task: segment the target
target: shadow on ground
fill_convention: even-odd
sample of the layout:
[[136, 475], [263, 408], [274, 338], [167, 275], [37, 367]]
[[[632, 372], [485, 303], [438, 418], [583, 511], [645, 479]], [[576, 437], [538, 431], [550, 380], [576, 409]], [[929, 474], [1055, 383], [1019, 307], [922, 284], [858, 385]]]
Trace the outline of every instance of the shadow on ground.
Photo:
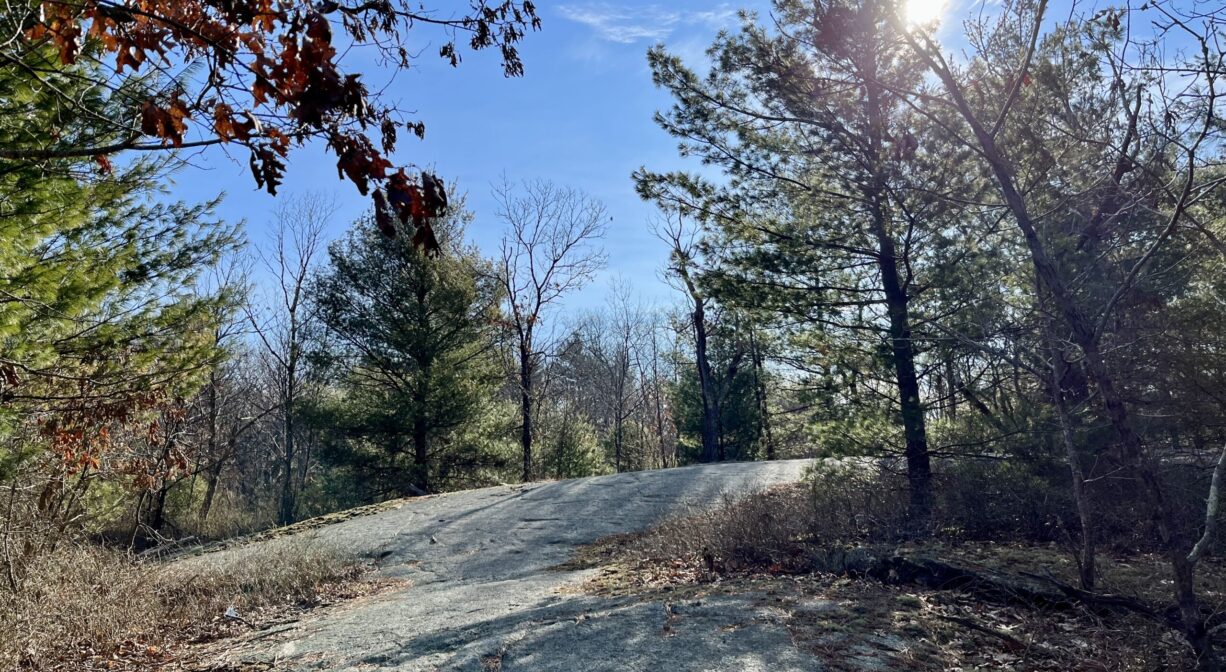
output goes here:
[[[321, 540], [378, 559], [382, 574], [410, 582], [407, 588], [368, 600], [333, 607], [279, 632], [256, 632], [209, 653], [218, 665], [260, 664], [300, 670], [585, 670], [821, 670], [815, 659], [793, 642], [785, 623], [759, 595], [722, 596], [697, 604], [667, 606], [667, 597], [637, 601], [576, 595], [558, 590], [586, 578], [591, 572], [559, 572], [548, 569], [568, 560], [577, 547], [607, 535], [647, 529], [669, 516], [712, 503], [725, 494], [740, 495], [800, 478], [805, 461], [713, 465], [479, 490], [408, 502], [398, 509], [350, 520], [313, 531]], [[226, 553], [259, 553], [256, 544]]]

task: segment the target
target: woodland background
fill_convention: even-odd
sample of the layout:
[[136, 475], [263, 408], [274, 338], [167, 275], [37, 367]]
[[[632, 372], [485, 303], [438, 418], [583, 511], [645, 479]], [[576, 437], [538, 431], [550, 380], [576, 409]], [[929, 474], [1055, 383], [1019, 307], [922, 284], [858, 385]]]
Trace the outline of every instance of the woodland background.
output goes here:
[[[373, 502], [487, 485], [722, 461], [809, 457], [871, 457], [885, 499], [846, 514], [873, 524], [855, 533], [881, 539], [988, 539], [1061, 544], [1077, 559], [1077, 590], [1096, 595], [1100, 552], [1154, 552], [1170, 572], [1167, 622], [1184, 636], [1201, 669], [1220, 669], [1214, 645], [1223, 614], [1198, 596], [1197, 565], [1216, 554], [1226, 434], [1226, 174], [1223, 170], [1223, 9], [1196, 3], [1060, 8], [1041, 0], [1013, 0], [966, 22], [956, 56], [892, 2], [776, 0], [769, 16], [749, 13], [711, 45], [706, 73], [659, 46], [647, 54], [654, 82], [675, 101], [655, 117], [696, 170], [634, 173], [636, 190], [659, 209], [650, 222], [612, 223], [600, 200], [569, 186], [517, 176], [492, 187], [496, 212], [470, 212], [462, 185], [388, 159], [400, 136], [425, 130], [342, 68], [336, 42], [374, 45], [392, 68], [414, 61], [396, 39], [409, 28], [442, 30], [444, 60], [487, 47], [501, 53], [507, 76], [525, 74], [514, 45], [540, 26], [531, 2], [479, 3], [452, 19], [397, 3], [10, 1], [0, 16], [0, 461], [3, 592], [15, 601], [67, 549], [134, 553], [229, 537]], [[337, 210], [326, 192], [282, 194], [260, 240], [214, 215], [217, 202], [179, 202], [159, 187], [192, 148], [215, 144], [248, 157], [254, 183], [275, 194], [288, 161], [323, 152], [372, 206], [339, 240], [325, 240]], [[605, 306], [563, 310], [564, 300], [605, 268], [602, 240], [610, 225], [649, 227], [671, 256], [659, 275], [676, 290], [674, 305], [646, 305], [628, 283], [611, 288]], [[475, 223], [503, 231], [499, 252], [481, 255], [466, 233]], [[846, 480], [813, 473], [818, 496], [837, 495]]]

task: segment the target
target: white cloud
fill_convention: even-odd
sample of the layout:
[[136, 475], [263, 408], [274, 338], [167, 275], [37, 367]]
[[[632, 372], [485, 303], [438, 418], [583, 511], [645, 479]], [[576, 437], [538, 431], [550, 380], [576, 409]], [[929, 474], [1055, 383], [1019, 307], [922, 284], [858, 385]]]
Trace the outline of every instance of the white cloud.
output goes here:
[[682, 38], [670, 40], [667, 45], [667, 51], [672, 55], [680, 58], [686, 66], [699, 72], [703, 71], [709, 67], [711, 63], [706, 51], [710, 45], [711, 41], [708, 37], [690, 36]]
[[730, 24], [736, 15], [736, 10], [726, 5], [722, 5], [712, 10], [688, 12], [651, 5], [635, 7], [604, 2], [560, 5], [559, 11], [565, 19], [587, 26], [603, 40], [623, 44], [631, 44], [642, 41], [659, 41], [671, 35], [677, 29], [684, 26], [700, 25], [719, 28]]
[[737, 16], [739, 10], [727, 5], [722, 5], [713, 10], [691, 13], [690, 15], [696, 22], [717, 28], [723, 28], [732, 24]]

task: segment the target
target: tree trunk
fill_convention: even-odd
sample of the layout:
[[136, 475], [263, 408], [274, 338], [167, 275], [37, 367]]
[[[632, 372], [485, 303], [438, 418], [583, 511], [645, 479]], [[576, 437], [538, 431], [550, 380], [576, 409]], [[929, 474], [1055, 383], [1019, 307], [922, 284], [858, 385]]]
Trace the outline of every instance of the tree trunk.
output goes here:
[[[172, 469], [169, 464], [177, 442], [173, 437], [167, 439], [162, 449], [161, 456], [159, 463], [158, 487], [152, 498], [149, 528], [155, 532], [160, 532], [166, 524], [166, 508], [168, 493], [173, 484], [171, 481]], [[173, 431], [168, 425], [168, 431]]]
[[413, 435], [415, 476], [416, 485], [422, 492], [429, 493], [430, 489], [428, 449], [428, 436], [425, 423], [422, 419], [418, 418], [414, 423]]
[[873, 204], [874, 226], [879, 247], [878, 261], [889, 320], [889, 335], [905, 441], [904, 451], [910, 495], [909, 512], [913, 521], [920, 524], [927, 520], [931, 510], [931, 469], [923, 407], [915, 361], [916, 355], [909, 318], [909, 298], [898, 277], [898, 267], [894, 242], [887, 229], [881, 207], [877, 199], [871, 199]]
[[751, 328], [749, 334], [751, 357], [754, 373], [754, 383], [755, 399], [760, 417], [761, 438], [765, 444], [765, 456], [767, 460], [774, 460], [776, 456], [775, 447], [771, 430], [770, 417], [764, 377], [763, 357], [757, 341], [756, 331]]
[[908, 514], [917, 525], [926, 522], [931, 511], [931, 469], [924, 414], [915, 362], [915, 356], [905, 303], [890, 307], [891, 345], [899, 394], [905, 441], [905, 456], [910, 497]]
[[[1082, 590], [1094, 591], [1096, 583], [1096, 539], [1097, 527], [1090, 495], [1083, 456], [1076, 443], [1073, 428], [1073, 420], [1061, 381], [1065, 379], [1066, 359], [1054, 335], [1050, 317], [1045, 310], [1041, 310], [1043, 336], [1049, 351], [1050, 395], [1057, 414], [1062, 441], [1071, 473], [1073, 497], [1079, 520], [1081, 537], [1078, 558], [1079, 578]], [[1043, 297], [1043, 288], [1036, 283], [1035, 291], [1038, 297]]]
[[870, 60], [866, 65], [866, 112], [869, 122], [868, 136], [871, 156], [870, 161], [871, 182], [866, 188], [866, 200], [869, 206], [872, 229], [878, 245], [877, 260], [888, 314], [890, 343], [898, 390], [905, 441], [905, 455], [909, 488], [909, 515], [914, 526], [920, 527], [927, 523], [931, 510], [931, 470], [923, 407], [915, 361], [916, 350], [912, 337], [909, 312], [909, 296], [899, 273], [899, 263], [895, 242], [889, 228], [885, 201], [888, 197], [885, 176], [882, 170], [885, 154], [883, 142], [884, 128], [880, 87], [876, 82], [876, 63]]
[[1201, 672], [1219, 672], [1222, 668], [1214, 648], [1204, 615], [1200, 609], [1196, 595], [1194, 583], [1195, 563], [1190, 561], [1180, 549], [1171, 549], [1170, 556], [1176, 583], [1175, 590], [1182, 622], [1184, 636], [1192, 647], [1196, 656], [1197, 668]]
[[958, 405], [958, 396], [960, 385], [958, 380], [957, 373], [953, 358], [952, 353], [947, 353], [945, 357], [945, 370], [948, 418], [952, 421], [957, 419]]
[[428, 442], [428, 422], [424, 412], [425, 401], [424, 395], [419, 392], [417, 402], [418, 408], [413, 421], [413, 439], [415, 478], [415, 486], [425, 493], [430, 493]]
[[618, 409], [615, 421], [614, 433], [615, 447], [615, 472], [619, 474], [622, 470], [623, 446], [623, 422], [620, 409]]
[[653, 399], [654, 405], [656, 425], [655, 430], [659, 453], [660, 465], [661, 469], [669, 467], [667, 456], [662, 396], [660, 390], [659, 377], [657, 372], [654, 379]]
[[[149, 490], [142, 490], [134, 507], [134, 519], [128, 542], [128, 550], [135, 549], [138, 540], [143, 519], [143, 514], [149, 493]], [[28, 556], [30, 552], [30, 541], [27, 540], [24, 555]]]
[[652, 381], [651, 390], [655, 424], [655, 432], [661, 469], [668, 467], [667, 454], [665, 444], [665, 435], [663, 405], [661, 390], [661, 378], [659, 370], [659, 355], [658, 351], [656, 327], [653, 325], [651, 345], [651, 371]]
[[718, 400], [707, 352], [707, 333], [705, 321], [705, 308], [702, 300], [695, 296], [695, 307], [692, 316], [695, 331], [696, 357], [702, 403], [701, 441], [702, 445], [701, 462], [713, 462], [719, 459], [718, 430]]
[[222, 460], [218, 453], [218, 425], [220, 410], [218, 405], [217, 382], [217, 376], [215, 371], [210, 373], [210, 379], [207, 397], [209, 411], [208, 416], [208, 432], [206, 446], [206, 454], [211, 463], [205, 471], [206, 479], [206, 492], [198, 514], [198, 520], [201, 525], [206, 521], [211, 508], [220, 476]]
[[532, 480], [533, 470], [532, 449], [533, 437], [533, 425], [532, 421], [533, 405], [532, 393], [533, 375], [530, 346], [527, 342], [521, 342], [520, 355], [521, 411], [522, 418], [521, 441], [523, 456], [523, 463], [522, 482], [528, 482]]
[[218, 456], [206, 471], [206, 490], [198, 516], [201, 525], [206, 522], [210, 513], [215, 497], [221, 474], [223, 470], [224, 460]]
[[287, 394], [285, 407], [284, 432], [284, 449], [282, 471], [280, 501], [278, 509], [277, 520], [278, 525], [287, 525], [294, 521], [296, 505], [294, 488], [295, 476], [295, 463], [293, 395]]
[[1083, 590], [1092, 591], [1096, 585], [1096, 542], [1097, 526], [1080, 452], [1076, 446], [1071, 426], [1071, 419], [1062, 398], [1056, 402], [1061, 429], [1062, 438], [1068, 457], [1072, 479], [1074, 500], [1080, 523], [1081, 542], [1078, 557], [1079, 580]]
[[166, 504], [169, 487], [165, 482], [158, 489], [153, 499], [153, 505], [150, 520], [150, 527], [153, 531], [157, 532], [161, 531], [166, 522], [165, 513]]

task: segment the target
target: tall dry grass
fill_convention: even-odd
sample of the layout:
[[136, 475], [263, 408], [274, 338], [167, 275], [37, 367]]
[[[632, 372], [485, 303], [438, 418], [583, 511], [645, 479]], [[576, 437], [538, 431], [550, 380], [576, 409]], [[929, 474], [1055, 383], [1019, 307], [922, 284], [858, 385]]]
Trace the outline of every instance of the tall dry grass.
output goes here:
[[208, 555], [169, 563], [139, 559], [127, 554], [89, 544], [69, 544], [31, 563], [19, 589], [0, 591], [0, 670], [37, 670], [82, 669], [92, 660], [115, 660], [118, 654], [138, 650], [143, 653], [158, 652], [177, 643], [202, 639], [218, 633], [234, 620], [224, 616], [232, 606], [241, 617], [269, 608], [312, 605], [333, 587], [356, 578], [365, 570], [359, 557], [310, 538], [288, 538], [226, 553]]

